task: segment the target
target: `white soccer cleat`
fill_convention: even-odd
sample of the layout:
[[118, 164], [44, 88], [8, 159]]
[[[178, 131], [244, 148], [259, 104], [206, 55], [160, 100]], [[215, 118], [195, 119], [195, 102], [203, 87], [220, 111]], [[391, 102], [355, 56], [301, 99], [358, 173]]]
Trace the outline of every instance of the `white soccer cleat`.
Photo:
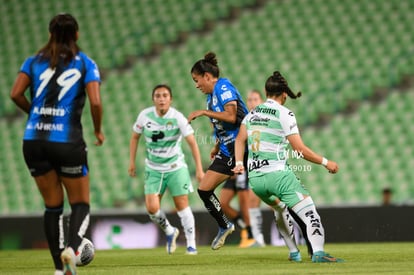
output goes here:
[[177, 239], [179, 234], [179, 230], [176, 228], [174, 228], [174, 232], [170, 235], [167, 235], [167, 240], [166, 249], [168, 254], [171, 254], [175, 252], [176, 248], [176, 239]]
[[213, 241], [211, 247], [213, 250], [217, 250], [223, 246], [228, 235], [232, 233], [235, 229], [234, 223], [233, 225], [231, 222], [227, 228], [223, 228], [219, 227], [219, 230], [217, 235]]
[[63, 264], [64, 269], [63, 274], [68, 275], [75, 275], [76, 273], [76, 257], [74, 252], [72, 248], [70, 247], [68, 247], [64, 249], [61, 254], [61, 260]]

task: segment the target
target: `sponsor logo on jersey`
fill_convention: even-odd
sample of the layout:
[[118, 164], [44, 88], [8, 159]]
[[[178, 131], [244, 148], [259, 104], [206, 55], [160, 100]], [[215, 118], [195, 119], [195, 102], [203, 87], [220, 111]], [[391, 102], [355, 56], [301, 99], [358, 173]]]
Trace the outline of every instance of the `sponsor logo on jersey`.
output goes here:
[[248, 171], [250, 172], [261, 168], [269, 165], [269, 160], [265, 159], [259, 159], [259, 158], [258, 154], [253, 153], [253, 156], [251, 161], [249, 162], [248, 167]]
[[223, 101], [227, 99], [231, 99], [233, 97], [231, 91], [227, 91], [221, 94], [221, 98]]
[[255, 125], [258, 124], [265, 124], [270, 121], [270, 118], [268, 118], [262, 117], [258, 115], [254, 115], [250, 117], [249, 121], [250, 123]]
[[257, 106], [255, 110], [255, 112], [259, 113], [268, 114], [278, 117], [279, 117], [279, 111], [277, 109], [261, 107]]
[[60, 117], [64, 116], [66, 112], [65, 111], [63, 108], [44, 107], [39, 107], [35, 106], [33, 109], [33, 113], [35, 114], [53, 116], [60, 116]]
[[160, 131], [153, 131], [152, 135], [151, 137], [153, 142], [157, 142], [160, 139], [164, 138], [165, 136], [164, 132]]
[[34, 125], [30, 124], [27, 125], [27, 129], [30, 130], [35, 129], [33, 130], [46, 131], [57, 131], [61, 132], [64, 131], [64, 124], [60, 123], [59, 124], [51, 123], [45, 123], [39, 122]]

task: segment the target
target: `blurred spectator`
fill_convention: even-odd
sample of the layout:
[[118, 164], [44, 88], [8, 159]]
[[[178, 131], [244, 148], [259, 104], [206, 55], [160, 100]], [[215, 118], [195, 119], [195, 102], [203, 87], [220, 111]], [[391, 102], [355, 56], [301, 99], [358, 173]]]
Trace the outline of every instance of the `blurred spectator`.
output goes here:
[[388, 187], [384, 188], [383, 187], [382, 194], [382, 205], [385, 206], [391, 206], [392, 204], [392, 189]]

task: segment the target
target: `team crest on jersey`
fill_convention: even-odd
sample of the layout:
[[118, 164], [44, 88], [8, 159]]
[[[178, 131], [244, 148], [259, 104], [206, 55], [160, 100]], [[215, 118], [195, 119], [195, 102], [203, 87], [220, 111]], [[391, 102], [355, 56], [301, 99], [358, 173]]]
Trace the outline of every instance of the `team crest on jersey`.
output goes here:
[[213, 105], [217, 105], [217, 103], [218, 101], [216, 96], [214, 95], [213, 94], [212, 101]]
[[165, 126], [165, 129], [168, 130], [172, 130], [174, 126], [172, 122], [167, 122]]

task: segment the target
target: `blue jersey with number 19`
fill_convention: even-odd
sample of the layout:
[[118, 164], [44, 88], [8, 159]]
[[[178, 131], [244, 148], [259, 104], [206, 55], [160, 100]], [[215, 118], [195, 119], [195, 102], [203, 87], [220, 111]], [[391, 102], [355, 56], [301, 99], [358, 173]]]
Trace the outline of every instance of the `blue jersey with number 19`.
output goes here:
[[51, 69], [47, 60], [38, 55], [27, 58], [22, 66], [20, 71], [28, 75], [31, 80], [31, 107], [23, 139], [26, 140], [40, 140], [65, 143], [73, 143], [83, 140], [83, 135], [81, 121], [81, 116], [85, 101], [86, 95], [85, 90], [87, 83], [94, 81], [101, 82], [98, 68], [95, 62], [82, 52], [79, 52], [71, 62], [64, 65], [62, 61], [57, 65], [55, 69]]

